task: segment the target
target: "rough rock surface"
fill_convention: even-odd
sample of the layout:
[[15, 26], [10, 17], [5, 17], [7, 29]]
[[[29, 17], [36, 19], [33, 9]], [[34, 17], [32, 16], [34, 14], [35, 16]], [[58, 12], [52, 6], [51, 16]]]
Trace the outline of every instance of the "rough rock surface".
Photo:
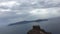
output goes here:
[[30, 30], [26, 33], [29, 34], [51, 34], [51, 32], [47, 32], [44, 30], [39, 27], [41, 26], [33, 26], [33, 29]]

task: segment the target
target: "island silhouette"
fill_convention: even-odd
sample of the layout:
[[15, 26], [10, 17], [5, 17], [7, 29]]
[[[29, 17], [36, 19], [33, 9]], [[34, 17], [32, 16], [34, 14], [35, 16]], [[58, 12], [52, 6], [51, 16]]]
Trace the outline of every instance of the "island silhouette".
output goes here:
[[48, 21], [48, 19], [38, 19], [38, 20], [26, 21], [22, 21], [10, 24], [8, 26], [18, 25], [21, 24], [25, 24], [29, 23], [36, 22], [36, 23], [44, 21]]

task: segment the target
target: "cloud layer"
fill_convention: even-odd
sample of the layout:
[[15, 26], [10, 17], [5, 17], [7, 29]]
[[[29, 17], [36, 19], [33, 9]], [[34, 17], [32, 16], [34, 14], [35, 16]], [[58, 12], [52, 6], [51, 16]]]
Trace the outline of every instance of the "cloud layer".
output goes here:
[[55, 17], [59, 17], [60, 15], [59, 16], [60, 12], [60, 9], [59, 11], [60, 7], [60, 1], [58, 0], [4, 0], [6, 1], [0, 0], [1, 1], [0, 4], [0, 22], [5, 20], [5, 22], [10, 22], [8, 23], [13, 22], [25, 20], [29, 20], [42, 19], [50, 18]]

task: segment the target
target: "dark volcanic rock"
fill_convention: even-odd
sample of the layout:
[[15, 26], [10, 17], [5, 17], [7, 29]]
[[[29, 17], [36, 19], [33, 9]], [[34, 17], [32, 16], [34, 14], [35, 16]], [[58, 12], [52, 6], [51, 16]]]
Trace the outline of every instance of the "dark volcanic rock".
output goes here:
[[33, 29], [32, 29], [26, 33], [29, 34], [51, 34], [51, 32], [47, 32], [44, 30], [39, 27], [41, 26], [33, 26]]

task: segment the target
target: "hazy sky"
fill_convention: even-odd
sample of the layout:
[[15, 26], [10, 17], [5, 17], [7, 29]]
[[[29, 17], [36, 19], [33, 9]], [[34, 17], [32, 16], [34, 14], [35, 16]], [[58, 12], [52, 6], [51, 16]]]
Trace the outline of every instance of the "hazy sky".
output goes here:
[[50, 18], [55, 17], [59, 17], [60, 15], [59, 16], [60, 12], [60, 0], [0, 0], [0, 20], [1, 24], [3, 22], [9, 23], [7, 22], [13, 22], [25, 20], [29, 20], [42, 19]]

